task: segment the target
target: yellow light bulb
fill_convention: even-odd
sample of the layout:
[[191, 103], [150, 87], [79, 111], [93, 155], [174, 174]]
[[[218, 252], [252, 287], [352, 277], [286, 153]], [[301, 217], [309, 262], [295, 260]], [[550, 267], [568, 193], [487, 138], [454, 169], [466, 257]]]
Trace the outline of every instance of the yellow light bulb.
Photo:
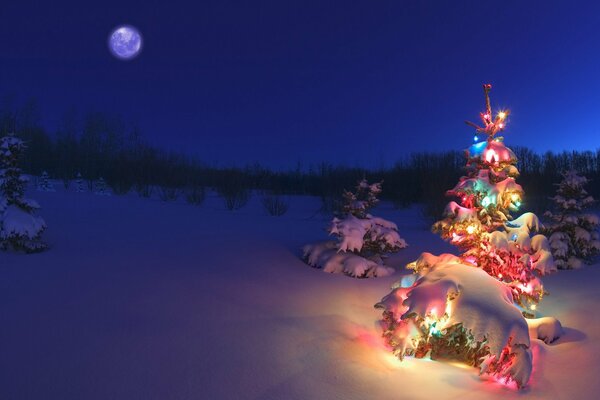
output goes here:
[[530, 307], [531, 310], [534, 311], [535, 311], [537, 307], [536, 304], [531, 304]]
[[498, 113], [498, 117], [501, 119], [504, 119], [506, 117], [506, 113], [502, 111]]
[[518, 201], [520, 198], [520, 196], [518, 194], [514, 193], [511, 196], [511, 200], [514, 202]]
[[474, 233], [476, 228], [475, 227], [474, 225], [470, 225], [468, 226], [467, 226], [466, 230], [468, 234], [472, 234]]

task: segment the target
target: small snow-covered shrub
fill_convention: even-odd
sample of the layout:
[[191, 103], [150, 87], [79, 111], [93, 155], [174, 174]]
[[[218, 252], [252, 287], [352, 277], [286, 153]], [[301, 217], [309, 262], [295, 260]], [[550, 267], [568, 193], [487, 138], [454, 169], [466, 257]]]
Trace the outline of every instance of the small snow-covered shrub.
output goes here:
[[95, 194], [99, 195], [110, 196], [110, 193], [111, 194], [105, 181], [101, 176], [97, 181], [94, 182], [93, 186], [93, 190]]
[[600, 251], [600, 235], [598, 231], [600, 220], [596, 214], [585, 212], [595, 201], [584, 188], [588, 181], [586, 177], [578, 175], [576, 171], [571, 170], [563, 173], [563, 180], [559, 183], [556, 195], [552, 198], [554, 202], [554, 211], [548, 211], [544, 214], [552, 221], [547, 228], [547, 232], [550, 236], [549, 238], [550, 246], [558, 267], [562, 269], [573, 269], [578, 268], [585, 262], [590, 263]]
[[199, 205], [203, 203], [205, 199], [206, 195], [204, 187], [199, 185], [191, 185], [185, 189], [185, 198], [188, 203], [194, 205]]
[[378, 203], [377, 197], [381, 191], [381, 183], [369, 184], [365, 179], [358, 183], [355, 192], [345, 191], [343, 196], [344, 200], [341, 209], [343, 215], [334, 218], [329, 229], [330, 234], [337, 237], [337, 242], [327, 242], [308, 245], [304, 247], [303, 256], [306, 262], [313, 267], [322, 268], [325, 272], [340, 273], [359, 278], [385, 276], [392, 273], [394, 269], [384, 266], [384, 259], [388, 253], [396, 252], [408, 245], [400, 236], [396, 224], [381, 218], [373, 216], [367, 212]]
[[83, 179], [81, 173], [77, 173], [75, 181], [75, 189], [77, 193], [80, 193], [85, 192], [85, 184]]
[[266, 195], [260, 200], [263, 206], [269, 215], [274, 216], [282, 216], [288, 211], [289, 207], [289, 202], [284, 198], [280, 196], [274, 195]]
[[528, 324], [515, 304], [509, 287], [488, 275], [485, 271], [464, 263], [457, 257], [446, 253], [437, 257], [425, 252], [412, 266], [420, 277], [410, 285], [395, 284], [391, 292], [374, 306], [384, 311], [380, 324], [385, 340], [396, 356], [401, 359], [406, 356], [421, 358], [428, 356], [432, 359], [455, 359], [480, 368], [481, 373], [495, 376], [501, 379], [513, 381], [521, 388], [528, 382], [532, 367]]
[[37, 185], [37, 189], [38, 191], [49, 192], [54, 192], [55, 190], [54, 186], [50, 180], [48, 173], [44, 170], [42, 174], [38, 179]]
[[46, 227], [44, 220], [40, 217], [35, 215], [39, 205], [35, 201], [23, 198], [28, 179], [22, 175], [18, 165], [22, 154], [26, 148], [24, 142], [12, 135], [0, 138], [0, 248], [29, 252], [35, 252], [45, 250], [47, 245], [41, 241], [41, 236]]

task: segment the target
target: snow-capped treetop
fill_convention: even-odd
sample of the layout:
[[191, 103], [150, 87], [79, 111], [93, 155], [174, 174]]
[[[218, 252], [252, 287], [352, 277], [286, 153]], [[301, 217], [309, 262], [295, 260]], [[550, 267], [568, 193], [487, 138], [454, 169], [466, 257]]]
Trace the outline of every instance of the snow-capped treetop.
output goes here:
[[466, 150], [469, 161], [472, 162], [485, 163], [491, 166], [496, 166], [502, 164], [516, 164], [517, 158], [513, 151], [505, 145], [500, 138], [495, 138], [497, 139], [482, 141], [474, 144]]
[[382, 191], [381, 186], [382, 182], [369, 184], [366, 179], [362, 179], [357, 185], [354, 192], [348, 191], [344, 191], [343, 195], [342, 214], [345, 215], [350, 214], [360, 218], [365, 218], [368, 211], [376, 205], [379, 201], [377, 197]]

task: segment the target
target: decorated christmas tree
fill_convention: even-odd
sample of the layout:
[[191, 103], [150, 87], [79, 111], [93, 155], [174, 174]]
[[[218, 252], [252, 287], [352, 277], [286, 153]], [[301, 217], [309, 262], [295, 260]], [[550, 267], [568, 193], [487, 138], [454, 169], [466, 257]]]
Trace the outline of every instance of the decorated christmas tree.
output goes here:
[[458, 248], [464, 261], [485, 270], [488, 274], [505, 283], [511, 287], [515, 301], [528, 312], [533, 311], [543, 295], [543, 287], [536, 274], [543, 275], [556, 269], [546, 237], [542, 234], [532, 235], [540, 231], [541, 226], [537, 216], [531, 213], [525, 213], [514, 219], [512, 214], [518, 212], [523, 202], [524, 190], [515, 180], [519, 175], [516, 156], [504, 143], [503, 137], [497, 135], [505, 129], [509, 112], [505, 110], [500, 111], [493, 117], [489, 96], [490, 85], [484, 85], [486, 104], [486, 110], [480, 114], [482, 126], [467, 122], [476, 128], [475, 143], [466, 150], [466, 176], [461, 177], [457, 185], [446, 193], [454, 199], [446, 207], [444, 218], [433, 225], [433, 230]]
[[29, 252], [43, 251], [48, 246], [39, 239], [46, 226], [44, 219], [34, 214], [39, 207], [35, 201], [24, 198], [25, 187], [28, 181], [26, 177], [22, 175], [18, 165], [21, 157], [26, 148], [24, 142], [12, 135], [0, 138], [0, 248]]
[[336, 273], [343, 273], [356, 277], [371, 277], [386, 276], [393, 273], [394, 269], [384, 265], [384, 259], [387, 254], [399, 251], [407, 246], [406, 242], [400, 237], [396, 224], [368, 213], [378, 202], [377, 196], [381, 193], [381, 183], [370, 184], [364, 179], [358, 183], [354, 192], [345, 191], [343, 195], [343, 201], [339, 215], [334, 218], [329, 229], [329, 233], [337, 237], [337, 241], [328, 241], [304, 246], [304, 257], [307, 263], [313, 267], [322, 268], [325, 272]]
[[375, 306], [383, 310], [381, 325], [385, 340], [394, 353], [401, 359], [405, 356], [457, 359], [480, 368], [481, 373], [490, 375], [504, 382], [515, 381], [518, 387], [526, 385], [532, 370], [532, 363], [528, 327], [534, 327], [538, 337], [548, 342], [557, 338], [561, 332], [561, 325], [554, 317], [527, 321], [524, 316], [532, 317], [545, 291], [538, 277], [555, 269], [547, 238], [540, 234], [532, 235], [542, 227], [533, 213], [526, 213], [513, 220], [512, 214], [520, 209], [524, 192], [515, 180], [519, 174], [514, 153], [504, 145], [503, 138], [497, 135], [506, 127], [508, 111], [500, 111], [493, 117], [489, 97], [490, 85], [484, 85], [486, 108], [481, 114], [482, 126], [466, 122], [477, 129], [474, 143], [466, 152], [466, 174], [448, 194], [454, 198], [446, 208], [443, 219], [434, 224], [432, 229], [459, 249], [459, 256], [444, 254], [437, 256], [427, 253], [407, 266], [415, 272], [394, 286], [392, 291]]
[[553, 221], [547, 227], [547, 231], [550, 236], [549, 241], [558, 268], [565, 269], [579, 268], [585, 262], [589, 262], [600, 252], [600, 236], [598, 230], [600, 221], [597, 215], [585, 212], [595, 201], [587, 192], [584, 187], [588, 182], [587, 178], [579, 175], [576, 171], [572, 170], [563, 173], [563, 179], [558, 185], [557, 192], [553, 199], [555, 204], [554, 212], [549, 211], [544, 214]]

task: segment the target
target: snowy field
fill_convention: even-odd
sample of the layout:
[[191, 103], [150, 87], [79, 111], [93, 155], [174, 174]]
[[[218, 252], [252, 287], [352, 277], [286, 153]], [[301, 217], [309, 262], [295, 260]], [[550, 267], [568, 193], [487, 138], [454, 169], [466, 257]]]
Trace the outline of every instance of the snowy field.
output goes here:
[[397, 223], [399, 230], [410, 246], [389, 260], [400, 271], [391, 277], [363, 280], [327, 274], [307, 266], [300, 259], [302, 245], [325, 238], [329, 217], [314, 215], [320, 204], [315, 198], [292, 198], [290, 211], [282, 217], [268, 216], [255, 196], [248, 206], [234, 212], [226, 211], [220, 199], [211, 194], [200, 208], [179, 201], [171, 203], [129, 195], [108, 197], [59, 189], [54, 193], [30, 193], [42, 206], [41, 214], [50, 226], [44, 237], [52, 248], [45, 253], [30, 255], [0, 253], [0, 399], [128, 399], [271, 399], [275, 400], [342, 399], [596, 399], [600, 390], [600, 320], [596, 309], [600, 303], [600, 264], [575, 271], [563, 271], [543, 279], [549, 294], [539, 306], [540, 314], [560, 318], [567, 335], [550, 345], [533, 339], [534, 369], [528, 388], [518, 391], [478, 376], [476, 369], [458, 364], [411, 359], [400, 363], [385, 349], [376, 324], [381, 312], [372, 308], [404, 272], [401, 267], [424, 251], [436, 253], [453, 249], [432, 233], [418, 209], [396, 210], [383, 203], [374, 213]]

